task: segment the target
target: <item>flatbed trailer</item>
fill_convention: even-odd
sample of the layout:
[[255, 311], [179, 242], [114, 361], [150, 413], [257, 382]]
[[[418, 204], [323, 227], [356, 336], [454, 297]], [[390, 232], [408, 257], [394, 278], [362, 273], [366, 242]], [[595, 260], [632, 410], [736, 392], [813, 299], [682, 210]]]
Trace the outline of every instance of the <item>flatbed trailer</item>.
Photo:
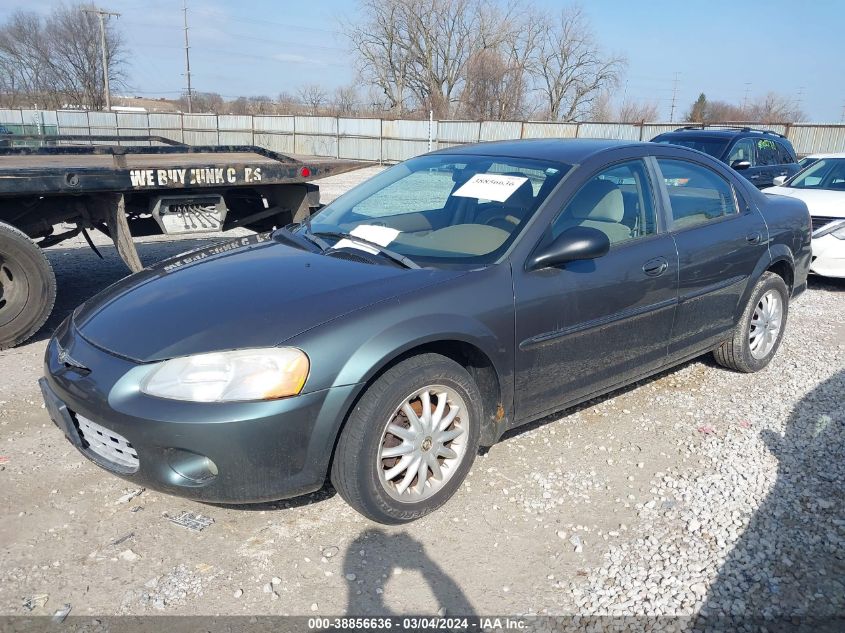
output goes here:
[[[52, 310], [56, 291], [55, 275], [42, 249], [81, 234], [99, 255], [88, 231], [97, 230], [111, 237], [122, 260], [134, 273], [143, 267], [135, 247], [134, 237], [161, 234], [177, 235], [221, 231], [241, 227], [260, 232], [303, 220], [320, 207], [318, 186], [309, 181], [363, 167], [363, 162], [282, 154], [254, 146], [188, 146], [163, 137], [105, 136], [15, 136], [13, 141], [39, 145], [0, 147], [0, 349], [10, 348], [28, 339], [43, 325]], [[127, 146], [120, 143], [146, 143]]]

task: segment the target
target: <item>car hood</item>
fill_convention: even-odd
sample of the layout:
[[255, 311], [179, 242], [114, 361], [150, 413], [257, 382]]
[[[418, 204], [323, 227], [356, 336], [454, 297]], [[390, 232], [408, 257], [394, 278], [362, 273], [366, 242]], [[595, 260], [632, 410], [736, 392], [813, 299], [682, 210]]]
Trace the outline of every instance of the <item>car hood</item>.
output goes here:
[[764, 189], [762, 193], [782, 195], [799, 199], [806, 203], [811, 216], [836, 217], [845, 217], [845, 191], [801, 189], [797, 188], [776, 186]]
[[74, 325], [82, 336], [91, 343], [114, 354], [140, 362], [149, 362], [175, 357], [230, 349], [274, 346], [306, 330], [372, 304], [458, 276], [463, 272], [426, 269], [404, 269], [388, 265], [375, 265], [311, 253], [257, 235], [194, 251], [162, 262], [120, 281], [80, 306], [73, 314]]

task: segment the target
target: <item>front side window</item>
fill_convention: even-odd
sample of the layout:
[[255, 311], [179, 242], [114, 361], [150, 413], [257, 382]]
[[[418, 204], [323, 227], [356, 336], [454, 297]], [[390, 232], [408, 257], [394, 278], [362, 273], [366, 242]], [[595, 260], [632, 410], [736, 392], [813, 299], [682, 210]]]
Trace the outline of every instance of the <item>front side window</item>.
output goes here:
[[845, 190], [845, 159], [840, 158], [821, 159], [812, 164], [797, 175], [787, 186], [791, 188], [806, 189], [814, 189]]
[[650, 183], [644, 163], [640, 159], [618, 164], [599, 173], [580, 188], [552, 224], [552, 239], [574, 226], [585, 226], [598, 229], [607, 235], [612, 245], [656, 233], [655, 211]]
[[723, 217], [736, 214], [737, 209], [733, 188], [730, 183], [713, 170], [697, 163], [668, 159], [657, 159], [658, 165], [662, 174], [670, 202], [674, 229], [680, 229], [705, 223]]
[[748, 161], [752, 167], [755, 165], [755, 153], [753, 140], [745, 138], [736, 142], [728, 156], [727, 163], [732, 166], [736, 161]]
[[392, 167], [332, 202], [297, 230], [324, 236], [334, 247], [355, 247], [354, 239], [341, 240], [340, 234], [347, 234], [379, 244], [422, 265], [476, 265], [495, 261], [516, 238], [539, 207], [571, 166], [559, 163], [516, 158], [442, 154], [417, 157]]

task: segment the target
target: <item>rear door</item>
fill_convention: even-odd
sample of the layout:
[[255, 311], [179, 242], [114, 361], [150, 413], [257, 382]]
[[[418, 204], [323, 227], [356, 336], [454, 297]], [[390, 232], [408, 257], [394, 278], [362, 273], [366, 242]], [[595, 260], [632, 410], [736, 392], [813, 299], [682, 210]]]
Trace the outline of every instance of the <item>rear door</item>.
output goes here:
[[661, 157], [656, 160], [665, 207], [669, 210], [668, 223], [679, 254], [679, 290], [677, 310], [669, 350], [670, 356], [681, 357], [693, 354], [718, 343], [733, 326], [741, 299], [757, 264], [767, 251], [767, 228], [759, 211], [747, 203], [742, 194], [728, 179], [709, 166], [689, 159]]
[[611, 241], [610, 253], [594, 260], [573, 262], [561, 267], [530, 271], [513, 264], [516, 325], [516, 415], [523, 420], [540, 416], [587, 394], [626, 381], [665, 362], [676, 302], [678, 262], [673, 238], [660, 227], [652, 182], [653, 174], [645, 160], [627, 160], [591, 172], [547, 227], [540, 243], [546, 243], [571, 226], [590, 226], [606, 233]]
[[758, 187], [763, 186], [759, 183], [766, 181], [767, 176], [765, 167], [760, 165], [754, 139], [750, 138], [740, 138], [731, 147], [726, 161], [728, 165], [734, 168], [737, 163], [744, 162], [750, 163], [750, 167], [743, 169], [736, 169], [737, 173], [750, 181]]
[[771, 138], [758, 138], [753, 140], [755, 141], [757, 160], [757, 164], [759, 177], [751, 181], [759, 188], [772, 186], [774, 178], [780, 174], [781, 170], [781, 162], [780, 151], [775, 140]]

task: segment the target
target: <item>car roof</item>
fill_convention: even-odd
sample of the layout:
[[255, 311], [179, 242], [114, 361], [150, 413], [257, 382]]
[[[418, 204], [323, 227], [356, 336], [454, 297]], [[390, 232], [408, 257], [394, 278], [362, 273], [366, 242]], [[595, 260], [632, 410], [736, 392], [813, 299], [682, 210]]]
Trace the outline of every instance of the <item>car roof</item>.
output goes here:
[[605, 150], [622, 147], [644, 146], [650, 147], [648, 143], [615, 139], [577, 139], [543, 138], [541, 139], [524, 139], [497, 141], [469, 144], [444, 148], [430, 153], [436, 154], [491, 156], [505, 156], [513, 158], [539, 159], [571, 164], [580, 164], [588, 157]]
[[734, 128], [717, 128], [708, 127], [704, 128], [682, 128], [667, 132], [661, 133], [659, 137], [675, 138], [690, 137], [702, 137], [719, 138], [727, 140], [739, 137], [752, 137], [775, 138], [779, 140], [789, 142], [785, 137], [775, 132], [762, 130]]

